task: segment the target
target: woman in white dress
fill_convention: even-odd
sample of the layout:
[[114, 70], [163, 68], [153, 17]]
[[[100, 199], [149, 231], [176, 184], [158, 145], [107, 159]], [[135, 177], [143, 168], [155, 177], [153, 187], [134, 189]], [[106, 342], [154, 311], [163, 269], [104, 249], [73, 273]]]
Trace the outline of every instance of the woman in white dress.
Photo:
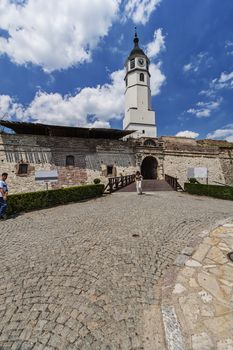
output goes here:
[[137, 171], [135, 176], [135, 180], [136, 184], [137, 194], [140, 195], [142, 194], [142, 180], [143, 178], [140, 172], [138, 171]]

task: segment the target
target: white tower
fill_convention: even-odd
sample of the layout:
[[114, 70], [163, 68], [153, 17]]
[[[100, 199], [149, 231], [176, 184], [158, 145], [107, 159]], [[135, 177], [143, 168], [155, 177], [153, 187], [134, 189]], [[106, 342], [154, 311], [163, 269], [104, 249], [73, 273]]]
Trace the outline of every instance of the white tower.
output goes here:
[[125, 66], [126, 70], [125, 81], [126, 86], [125, 97], [125, 114], [123, 122], [123, 128], [126, 130], [138, 130], [134, 133], [130, 135], [133, 137], [157, 137], [157, 130], [155, 120], [155, 112], [151, 110], [151, 99], [150, 80], [149, 65], [150, 61], [143, 51], [138, 45], [139, 40], [136, 32], [135, 34], [134, 43], [134, 47], [126, 61]]

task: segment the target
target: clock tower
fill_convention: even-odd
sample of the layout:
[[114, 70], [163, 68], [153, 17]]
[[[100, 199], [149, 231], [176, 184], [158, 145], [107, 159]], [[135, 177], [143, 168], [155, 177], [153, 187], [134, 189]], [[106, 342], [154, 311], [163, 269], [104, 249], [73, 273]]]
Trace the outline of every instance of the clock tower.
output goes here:
[[123, 128], [126, 130], [136, 130], [136, 132], [132, 134], [132, 137], [138, 138], [139, 137], [157, 137], [157, 130], [155, 120], [155, 112], [151, 108], [151, 100], [150, 79], [149, 66], [150, 62], [149, 59], [144, 52], [138, 45], [139, 40], [136, 32], [135, 31], [134, 43], [134, 47], [126, 61], [125, 66], [126, 71], [125, 80], [126, 89], [125, 94], [125, 114], [123, 122]]

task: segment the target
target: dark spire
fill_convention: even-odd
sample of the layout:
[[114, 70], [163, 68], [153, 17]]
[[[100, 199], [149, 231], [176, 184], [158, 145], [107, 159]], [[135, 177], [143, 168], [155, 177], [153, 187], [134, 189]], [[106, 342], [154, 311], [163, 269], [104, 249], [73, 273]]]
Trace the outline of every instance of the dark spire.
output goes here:
[[135, 27], [135, 32], [134, 43], [134, 47], [137, 48], [138, 48], [138, 44], [139, 40], [137, 33], [137, 27]]
[[132, 58], [136, 55], [144, 56], [148, 59], [143, 50], [140, 48], [138, 42], [139, 44], [139, 39], [137, 33], [137, 29], [135, 26], [135, 30], [134, 41], [133, 39], [134, 43], [134, 47], [129, 56], [128, 59]]

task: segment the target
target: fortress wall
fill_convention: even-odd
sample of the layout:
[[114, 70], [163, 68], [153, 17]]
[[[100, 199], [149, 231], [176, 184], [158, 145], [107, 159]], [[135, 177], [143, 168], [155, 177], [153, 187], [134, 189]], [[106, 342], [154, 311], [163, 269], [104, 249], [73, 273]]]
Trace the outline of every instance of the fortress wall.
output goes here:
[[225, 150], [221, 152], [220, 159], [220, 161], [224, 176], [226, 184], [231, 185], [233, 186], [233, 149], [225, 149]]
[[[45, 189], [45, 184], [42, 185], [35, 182], [35, 172], [39, 170], [50, 170], [57, 169], [59, 175], [59, 179], [58, 183], [49, 185], [53, 188], [58, 188], [78, 185], [86, 183], [93, 183], [93, 178], [100, 178], [105, 184], [107, 181], [107, 166], [113, 166], [113, 176], [132, 174], [136, 169], [135, 158], [131, 144], [123, 141], [113, 140], [81, 139], [77, 138], [57, 137], [30, 135], [0, 134], [0, 173], [5, 172], [9, 173], [8, 182], [11, 193], [37, 191]], [[19, 164], [28, 164], [28, 173], [25, 175], [18, 174]], [[66, 156], [73, 155], [75, 162], [74, 166], [66, 166]]]
[[[165, 155], [164, 160], [164, 173], [179, 179], [179, 183], [183, 186], [186, 181], [187, 183], [187, 169], [197, 167], [207, 167], [209, 174], [209, 184], [215, 184], [214, 181], [225, 183], [225, 178], [224, 173], [221, 162], [219, 157], [210, 156], [204, 155], [200, 155], [196, 156], [192, 154], [188, 155], [184, 155], [178, 154], [180, 155]], [[200, 179], [200, 182], [206, 183], [204, 179]]]

